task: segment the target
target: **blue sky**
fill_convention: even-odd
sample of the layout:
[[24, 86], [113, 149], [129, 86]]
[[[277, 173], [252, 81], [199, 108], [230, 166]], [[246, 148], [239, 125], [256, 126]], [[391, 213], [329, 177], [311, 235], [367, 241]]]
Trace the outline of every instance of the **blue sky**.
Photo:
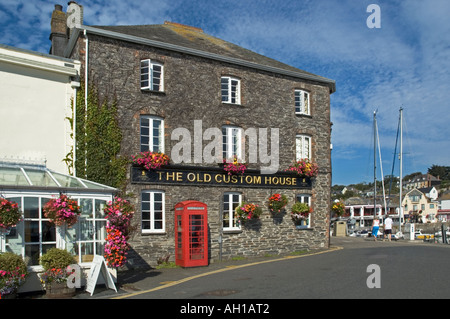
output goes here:
[[[450, 166], [450, 117], [448, 112], [450, 104], [450, 2], [446, 0], [382, 0], [284, 0], [220, 0], [151, 0], [132, 1], [128, 0], [78, 0], [84, 8], [84, 25], [162, 24], [166, 20], [200, 27], [207, 33], [301, 69], [335, 80], [338, 90], [331, 97], [333, 184], [347, 184], [373, 181], [373, 114], [376, 109], [384, 175], [391, 173], [400, 106], [404, 108], [403, 169], [404, 175], [419, 171], [425, 173], [432, 164]], [[0, 0], [0, 43], [45, 53], [49, 50], [50, 18], [55, 4], [61, 4], [65, 12], [68, 2], [36, 0]], [[381, 14], [381, 28], [368, 28], [366, 21], [370, 14], [366, 8], [371, 4], [378, 4]], [[399, 164], [397, 159], [394, 174], [399, 175]], [[382, 178], [378, 169], [377, 180]]]

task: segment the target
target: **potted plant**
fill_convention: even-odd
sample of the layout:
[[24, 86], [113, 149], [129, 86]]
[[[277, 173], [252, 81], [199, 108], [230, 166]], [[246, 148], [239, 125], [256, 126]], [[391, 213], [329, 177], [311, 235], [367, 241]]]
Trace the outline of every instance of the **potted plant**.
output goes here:
[[232, 157], [234, 158], [228, 159], [223, 159], [223, 163], [222, 163], [224, 171], [226, 171], [228, 175], [232, 175], [243, 174], [247, 168], [247, 164], [245, 163], [240, 163], [238, 160], [237, 156]]
[[268, 203], [268, 207], [270, 211], [274, 214], [283, 213], [284, 209], [288, 202], [288, 200], [286, 196], [282, 194], [278, 193], [276, 193], [269, 197]]
[[295, 224], [297, 228], [301, 228], [305, 226], [306, 226], [306, 220], [312, 212], [312, 210], [307, 203], [296, 202], [292, 207], [291, 210], [291, 217]]
[[302, 159], [300, 160], [295, 162], [291, 165], [284, 171], [293, 172], [302, 177], [306, 177], [313, 178], [317, 176], [318, 174], [318, 166], [317, 164], [312, 162], [308, 159]]
[[76, 201], [61, 193], [58, 198], [54, 198], [47, 202], [43, 207], [44, 215], [47, 218], [57, 226], [61, 226], [65, 225], [70, 228], [72, 226], [76, 223], [81, 212], [80, 208]]
[[0, 231], [16, 226], [16, 225], [21, 219], [21, 213], [20, 211], [17, 203], [13, 202], [3, 198], [0, 198]]
[[169, 165], [170, 160], [169, 156], [161, 152], [157, 152], [147, 151], [146, 152], [142, 152], [138, 155], [136, 156], [132, 155], [132, 163], [137, 165], [142, 166], [148, 170], [153, 170], [158, 169], [164, 166]]
[[0, 254], [0, 295], [1, 299], [8, 298], [15, 298], [18, 289], [21, 284], [23, 284], [28, 273], [26, 265], [22, 257], [11, 252], [8, 252]]
[[244, 223], [250, 220], [255, 220], [259, 219], [260, 215], [262, 214], [262, 210], [258, 205], [251, 203], [246, 203], [244, 202], [236, 208], [235, 211], [237, 215], [238, 220], [240, 223]]
[[109, 267], [117, 268], [123, 266], [126, 261], [127, 252], [129, 248], [128, 239], [129, 235], [130, 221], [134, 213], [134, 208], [128, 201], [116, 196], [114, 202], [109, 202], [104, 210], [107, 221], [106, 232], [107, 230], [107, 236], [104, 251], [104, 257]]
[[66, 269], [70, 265], [76, 263], [75, 258], [67, 250], [56, 248], [52, 248], [40, 257], [39, 262], [44, 267], [44, 272], [40, 274], [41, 283], [43, 284], [48, 298], [67, 298], [75, 295], [75, 288], [68, 288], [67, 281], [71, 273]]

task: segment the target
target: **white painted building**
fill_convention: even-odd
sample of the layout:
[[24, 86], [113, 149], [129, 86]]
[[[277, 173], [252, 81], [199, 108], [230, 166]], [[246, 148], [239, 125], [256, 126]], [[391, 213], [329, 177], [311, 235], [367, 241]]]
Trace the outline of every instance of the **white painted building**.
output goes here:
[[48, 168], [63, 173], [70, 173], [63, 160], [70, 151], [73, 145], [72, 132], [70, 122], [65, 118], [73, 118], [71, 100], [76, 97], [76, 90], [79, 85], [80, 62], [63, 58], [20, 49], [0, 44], [0, 116], [1, 120], [0, 131], [0, 159], [25, 160], [34, 160], [45, 161]]

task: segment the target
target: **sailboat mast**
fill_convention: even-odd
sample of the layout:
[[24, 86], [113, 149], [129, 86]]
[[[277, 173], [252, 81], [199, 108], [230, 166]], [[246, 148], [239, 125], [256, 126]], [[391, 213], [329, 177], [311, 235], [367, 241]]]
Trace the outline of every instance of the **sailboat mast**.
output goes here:
[[374, 111], [373, 119], [374, 127], [374, 203], [373, 210], [374, 208], [373, 216], [375, 219], [376, 215], [376, 173], [376, 158], [377, 136], [376, 114], [377, 111]]
[[403, 109], [404, 108], [400, 107], [400, 151], [399, 155], [400, 163], [400, 185], [399, 190], [400, 188], [399, 195], [399, 205], [400, 209], [399, 214], [399, 230], [401, 233], [401, 228], [403, 215], [402, 194], [402, 187], [403, 189], [402, 180], [402, 171], [403, 145], [403, 141], [402, 118]]

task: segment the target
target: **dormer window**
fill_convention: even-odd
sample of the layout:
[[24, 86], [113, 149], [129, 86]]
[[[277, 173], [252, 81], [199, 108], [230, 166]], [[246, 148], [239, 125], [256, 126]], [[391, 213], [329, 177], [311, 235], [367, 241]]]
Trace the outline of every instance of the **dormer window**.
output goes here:
[[161, 63], [153, 61], [149, 59], [144, 59], [146, 60], [141, 60], [140, 66], [141, 74], [140, 85], [142, 90], [160, 91], [160, 92], [164, 91], [163, 79], [163, 75], [164, 67]]
[[226, 76], [221, 78], [221, 89], [222, 103], [240, 104], [241, 103], [240, 92], [240, 80], [236, 78]]

